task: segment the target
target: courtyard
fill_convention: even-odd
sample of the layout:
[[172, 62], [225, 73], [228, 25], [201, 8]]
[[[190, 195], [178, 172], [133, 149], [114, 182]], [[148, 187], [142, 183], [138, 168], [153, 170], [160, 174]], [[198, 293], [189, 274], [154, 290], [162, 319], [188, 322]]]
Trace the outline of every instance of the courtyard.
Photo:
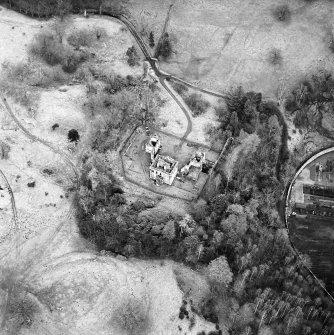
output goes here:
[[201, 172], [195, 181], [189, 178], [181, 178], [178, 174], [171, 185], [162, 184], [158, 186], [149, 176], [149, 168], [151, 164], [151, 158], [149, 153], [145, 152], [145, 144], [150, 140], [150, 136], [154, 134], [158, 136], [161, 142], [161, 147], [159, 154], [163, 156], [168, 156], [177, 161], [179, 170], [188, 163], [195, 153], [199, 151], [205, 153], [206, 160], [213, 163], [217, 160], [219, 153], [206, 146], [185, 140], [178, 137], [155, 129], [149, 136], [139, 127], [131, 136], [125, 144], [121, 153], [125, 176], [128, 180], [142, 187], [157, 193], [190, 201], [198, 198], [210, 174]]

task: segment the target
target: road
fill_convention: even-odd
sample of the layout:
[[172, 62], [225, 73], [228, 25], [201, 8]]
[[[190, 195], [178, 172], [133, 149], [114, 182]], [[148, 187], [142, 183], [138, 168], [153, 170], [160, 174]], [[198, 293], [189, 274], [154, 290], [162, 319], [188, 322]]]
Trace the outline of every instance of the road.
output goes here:
[[[159, 68], [158, 60], [152, 56], [151, 52], [141, 37], [138, 33], [134, 25], [125, 15], [121, 14], [111, 13], [106, 11], [102, 11], [103, 16], [115, 18], [121, 21], [128, 29], [136, 41], [144, 55], [146, 59], [150, 64], [155, 74], [158, 78], [160, 83], [168, 93], [181, 109], [185, 116], [187, 120], [187, 127], [184, 134], [183, 133], [182, 139], [186, 139], [191, 132], [192, 128], [191, 112], [189, 108], [182, 99], [179, 95], [171, 86], [165, 81], [170, 78], [177, 80], [177, 78], [168, 74], [168, 73], [161, 71]], [[98, 11], [90, 10], [90, 12], [94, 12], [98, 14]], [[187, 85], [191, 85], [189, 82]]]

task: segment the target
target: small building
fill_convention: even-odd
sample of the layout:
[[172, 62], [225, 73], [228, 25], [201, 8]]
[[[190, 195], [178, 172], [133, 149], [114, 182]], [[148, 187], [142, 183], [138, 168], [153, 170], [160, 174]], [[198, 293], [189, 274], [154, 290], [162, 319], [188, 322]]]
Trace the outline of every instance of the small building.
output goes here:
[[182, 175], [184, 175], [191, 179], [195, 181], [198, 179], [200, 172], [202, 172], [203, 165], [205, 162], [205, 153], [201, 152], [196, 152], [192, 157], [187, 165], [183, 166], [181, 170]]
[[153, 161], [161, 147], [161, 143], [159, 137], [155, 134], [150, 138], [149, 142], [146, 143], [145, 147], [145, 151], [151, 155], [151, 162], [153, 162]]
[[177, 161], [172, 158], [168, 156], [164, 156], [157, 154], [152, 163], [149, 169], [150, 173], [150, 178], [154, 180], [159, 184], [165, 184], [172, 185], [173, 182], [177, 174], [178, 168], [178, 161]]

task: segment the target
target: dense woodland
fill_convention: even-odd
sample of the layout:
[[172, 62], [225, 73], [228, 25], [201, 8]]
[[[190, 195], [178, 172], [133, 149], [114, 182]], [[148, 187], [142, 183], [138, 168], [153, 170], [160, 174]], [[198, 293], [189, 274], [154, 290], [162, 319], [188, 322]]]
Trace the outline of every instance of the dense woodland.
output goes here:
[[[144, 199], [128, 203], [105, 155], [96, 151], [89, 151], [83, 161], [82, 186], [80, 192], [80, 204], [78, 214], [81, 232], [88, 238], [95, 241], [99, 248], [128, 256], [162, 258], [168, 257], [185, 263], [195, 268], [202, 268], [207, 265], [208, 279], [212, 286], [212, 294], [196, 308], [198, 313], [215, 323], [228, 323], [231, 334], [328, 334], [333, 325], [333, 305], [296, 256], [290, 245], [288, 237], [278, 211], [284, 184], [288, 157], [281, 159], [284, 138], [283, 128], [275, 114], [276, 106], [270, 102], [263, 102], [260, 94], [252, 92], [246, 93], [241, 88], [230, 92], [225, 108], [216, 108], [221, 117], [220, 141], [231, 135], [237, 137], [241, 130], [257, 134], [260, 139], [258, 147], [239, 157], [230, 180], [225, 176], [222, 162], [218, 167], [214, 178], [205, 195], [205, 202], [191, 206], [188, 215], [182, 217], [171, 213], [164, 215], [154, 215], [154, 202]], [[227, 315], [219, 306], [229, 304], [232, 312]], [[310, 261], [305, 257], [304, 262]]]
[[[287, 129], [283, 118], [274, 102], [263, 101], [261, 93], [244, 91], [241, 87], [230, 91], [226, 98], [217, 109], [220, 123], [219, 127], [209, 129], [209, 136], [222, 144], [231, 136], [237, 140], [241, 133], [256, 134], [260, 142], [254, 149], [244, 152], [238, 157], [231, 176], [227, 177], [223, 169], [224, 160], [219, 163], [212, 179], [203, 195], [204, 200], [189, 207], [189, 214], [182, 216], [172, 213], [161, 214], [154, 211], [156, 203], [148, 198], [129, 202], [122, 189], [122, 185], [112, 168], [115, 161], [113, 157], [129, 127], [136, 123], [144, 125], [154, 122], [157, 109], [162, 102], [155, 93], [156, 88], [144, 85], [136, 78], [103, 74], [103, 70], [91, 68], [89, 76], [97, 79], [104, 84], [94, 86], [94, 80], [87, 83], [88, 98], [85, 109], [93, 124], [87, 150], [82, 157], [81, 185], [77, 199], [77, 214], [80, 231], [84, 237], [96, 243], [99, 249], [127, 256], [159, 258], [171, 258], [206, 273], [212, 291], [194, 310], [217, 325], [217, 334], [221, 333], [219, 324], [228, 326], [230, 334], [241, 335], [261, 334], [296, 335], [329, 335], [334, 333], [334, 305], [302, 264], [309, 261], [306, 257], [298, 258], [292, 249], [280, 213], [281, 196], [291, 173], [289, 166], [296, 164], [295, 158], [289, 157], [287, 146]], [[321, 107], [332, 108], [331, 78], [326, 77], [326, 83], [320, 96], [313, 93], [318, 85], [303, 85], [303, 94], [294, 89], [286, 100], [286, 109], [296, 114], [296, 126], [305, 126], [305, 116], [311, 103]], [[65, 15], [69, 11], [81, 10], [88, 5], [83, 1], [6, 0], [8, 6], [33, 16]], [[103, 1], [89, 1], [89, 8], [105, 5]], [[135, 52], [130, 49], [128, 57]]]

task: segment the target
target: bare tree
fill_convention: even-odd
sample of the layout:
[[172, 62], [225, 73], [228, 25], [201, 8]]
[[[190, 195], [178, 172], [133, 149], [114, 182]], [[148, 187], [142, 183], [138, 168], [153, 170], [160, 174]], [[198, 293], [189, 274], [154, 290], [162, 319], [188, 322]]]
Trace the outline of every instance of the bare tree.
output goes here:
[[60, 16], [62, 22], [64, 19], [65, 15], [69, 14], [72, 9], [72, 5], [70, 0], [57, 0], [56, 7], [56, 13], [59, 17]]

